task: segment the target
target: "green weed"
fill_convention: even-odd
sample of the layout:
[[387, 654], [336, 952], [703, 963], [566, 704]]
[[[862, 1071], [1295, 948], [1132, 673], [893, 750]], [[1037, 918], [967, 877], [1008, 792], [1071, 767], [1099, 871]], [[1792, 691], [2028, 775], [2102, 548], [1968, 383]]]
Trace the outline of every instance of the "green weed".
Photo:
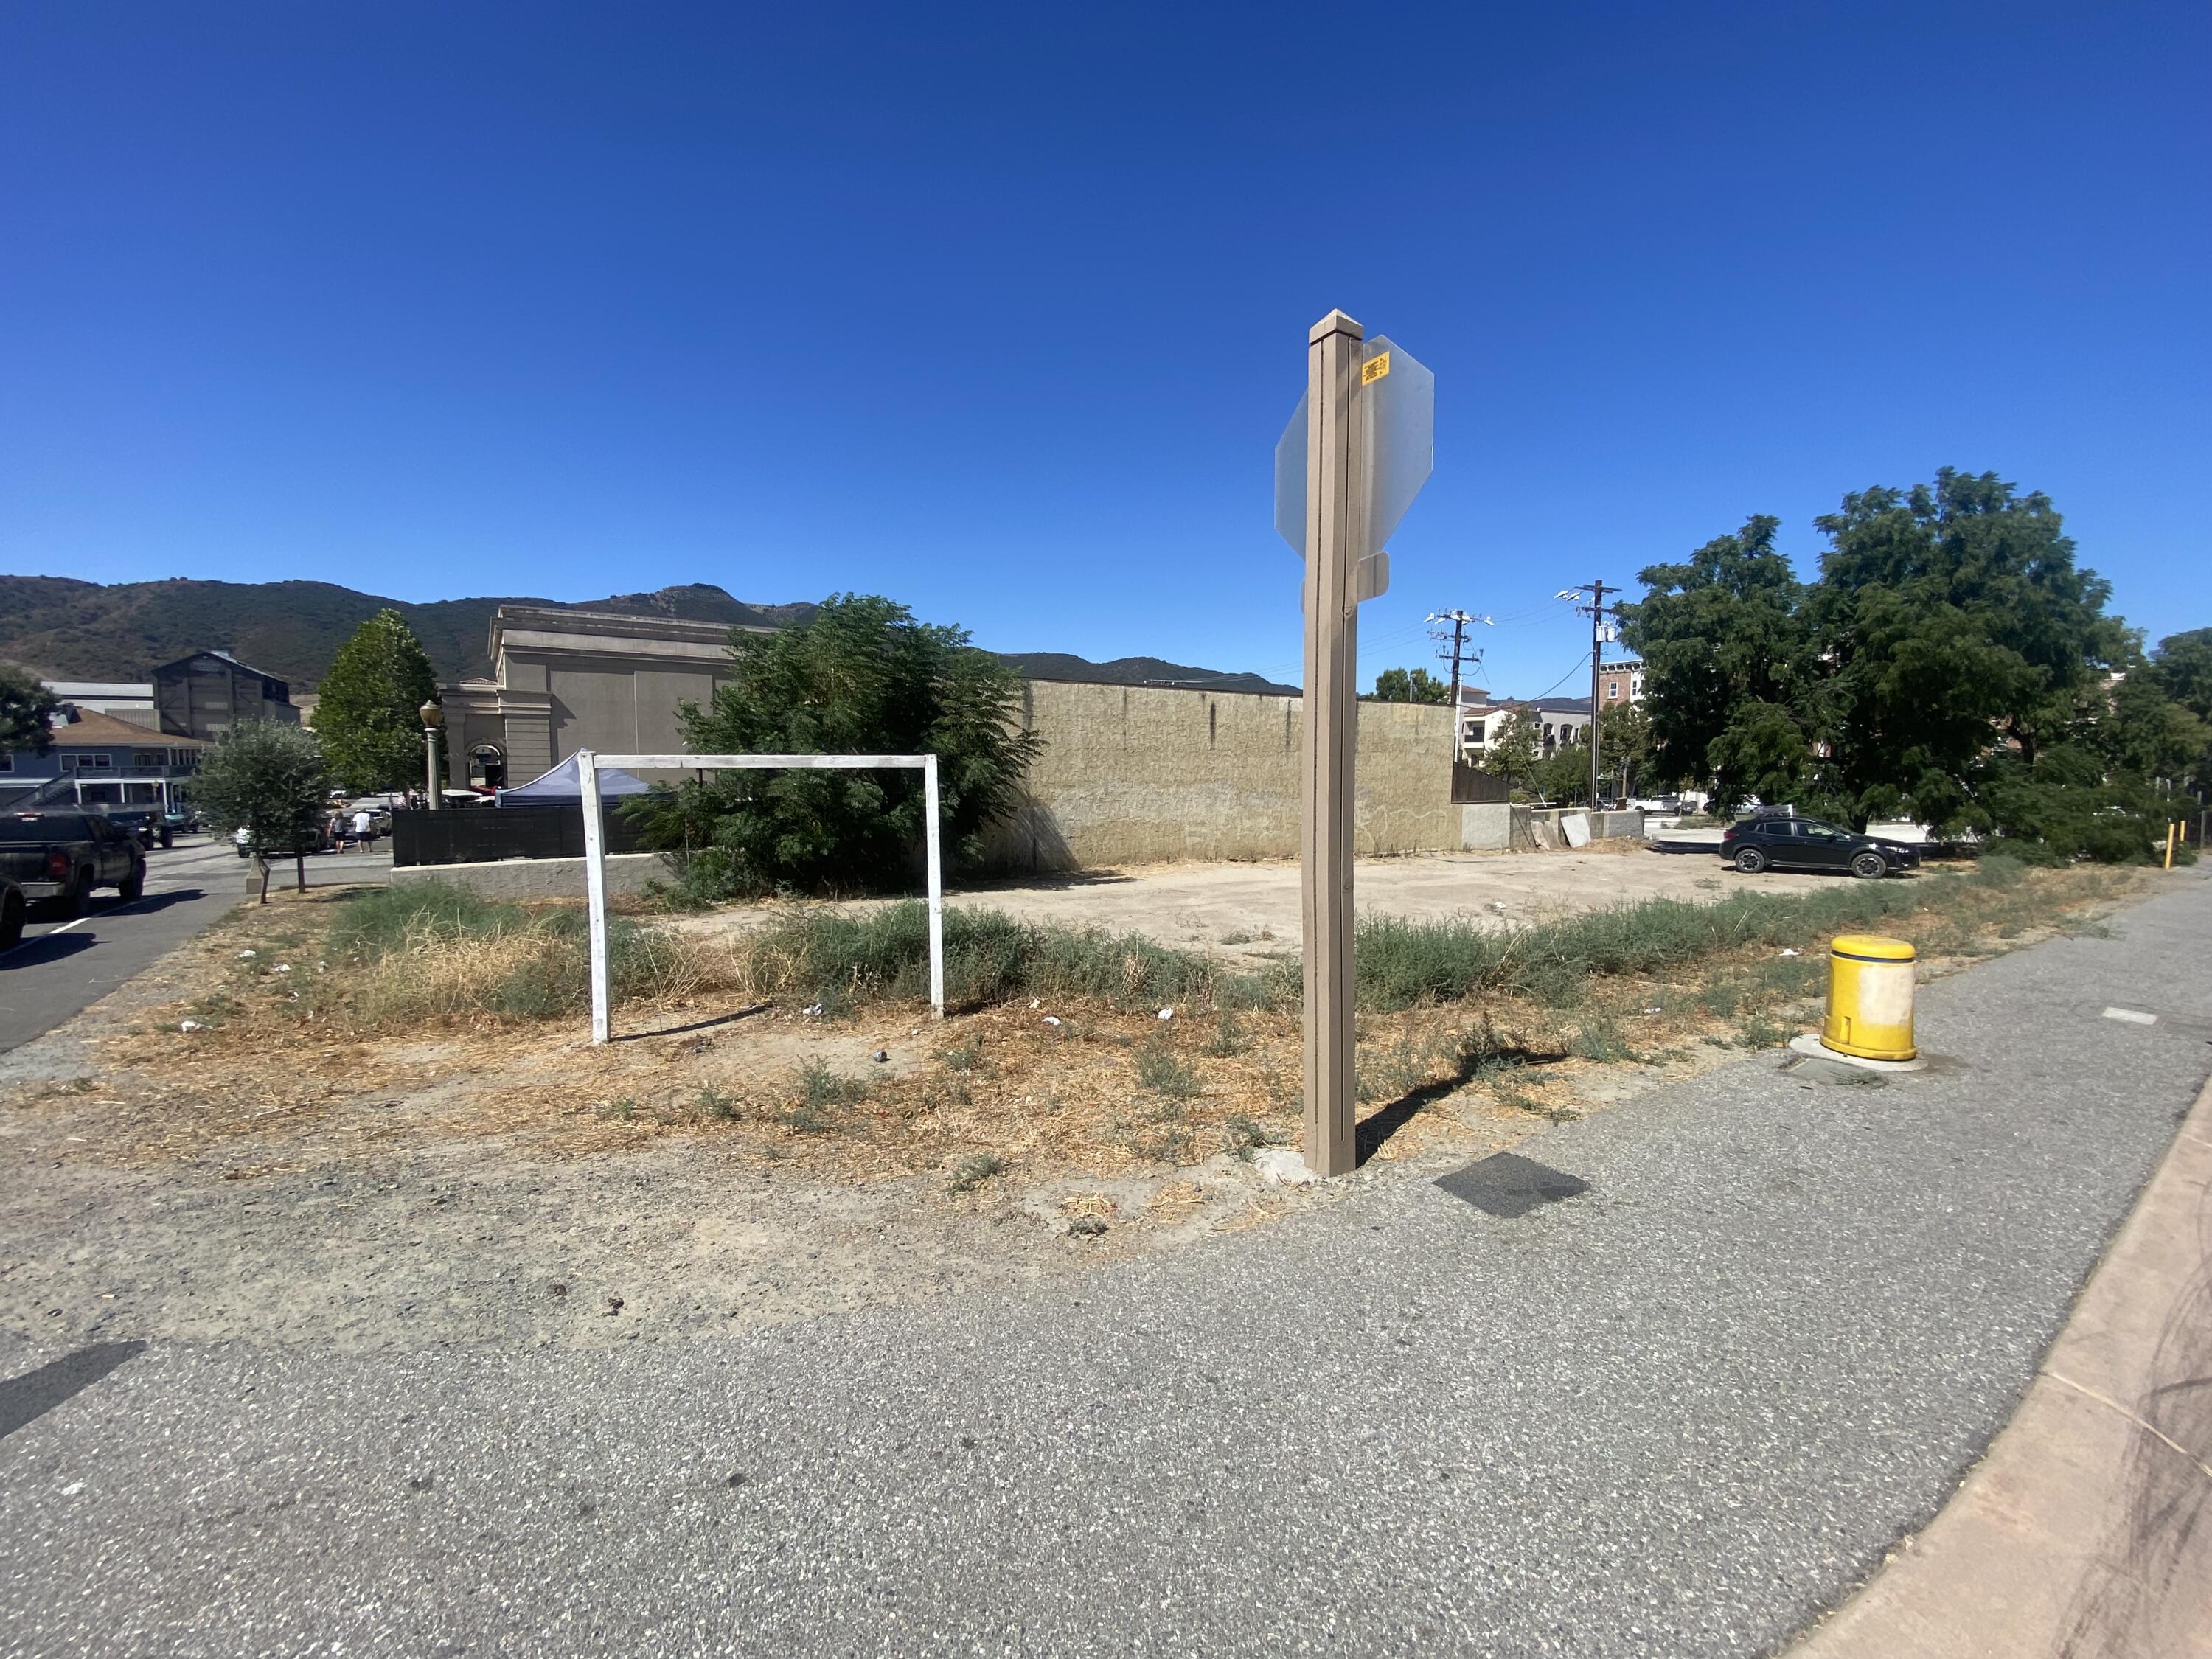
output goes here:
[[1281, 1143], [1286, 1137], [1281, 1133], [1249, 1116], [1240, 1115], [1227, 1119], [1222, 1125], [1224, 1143], [1224, 1149], [1242, 1161], [1249, 1161], [1256, 1151]]
[[1662, 899], [1621, 905], [1500, 933], [1460, 922], [1420, 922], [1376, 914], [1362, 918], [1355, 944], [1355, 977], [1363, 1005], [1385, 1010], [1457, 999], [1483, 989], [1519, 993], [1556, 1006], [1572, 1001], [1592, 977], [1656, 975], [1698, 958], [1751, 945], [1794, 943], [1810, 934], [1869, 926], [1949, 896], [1947, 877], [1862, 884], [1789, 895], [1742, 893], [1707, 906]]
[[[1123, 1007], [1164, 1004], [1206, 1006], [1227, 992], [1232, 1006], [1253, 1006], [1264, 994], [1233, 986], [1261, 976], [1229, 975], [1203, 957], [1159, 945], [1139, 935], [1031, 924], [998, 912], [963, 908], [944, 918], [946, 996], [954, 1004], [993, 1003], [1019, 996], [1095, 999]], [[819, 999], [835, 989], [857, 1001], [920, 998], [927, 993], [927, 909], [920, 902], [907, 902], [860, 916], [805, 910], [751, 940], [749, 953], [756, 979], [764, 991]]]
[[776, 1121], [799, 1133], [817, 1134], [834, 1133], [848, 1126], [837, 1109], [865, 1099], [868, 1086], [859, 1080], [841, 1076], [818, 1059], [810, 1059], [794, 1068], [791, 1085], [795, 1097], [773, 1113]]
[[1640, 1056], [1613, 1020], [1608, 1018], [1586, 1020], [1577, 1031], [1571, 1051], [1578, 1057], [1599, 1063], [1632, 1061]]
[[1747, 1048], [1756, 1049], [1778, 1046], [1785, 1042], [1791, 1034], [1789, 1029], [1775, 1023], [1760, 1012], [1752, 1015], [1740, 1024], [1735, 1034], [1736, 1043]]
[[1232, 1012], [1224, 1009], [1202, 1046], [1202, 1052], [1210, 1056], [1218, 1058], [1232, 1057], [1246, 1052], [1251, 1046], [1250, 1038]]
[[1139, 1086], [1170, 1101], [1187, 1101], [1197, 1097], [1202, 1091], [1202, 1080], [1179, 1060], [1164, 1040], [1155, 1037], [1138, 1045], [1133, 1058]]
[[950, 1190], [959, 1193], [973, 1191], [985, 1182], [1004, 1174], [1009, 1167], [1005, 1160], [987, 1152], [967, 1154], [956, 1162], [949, 1185]]

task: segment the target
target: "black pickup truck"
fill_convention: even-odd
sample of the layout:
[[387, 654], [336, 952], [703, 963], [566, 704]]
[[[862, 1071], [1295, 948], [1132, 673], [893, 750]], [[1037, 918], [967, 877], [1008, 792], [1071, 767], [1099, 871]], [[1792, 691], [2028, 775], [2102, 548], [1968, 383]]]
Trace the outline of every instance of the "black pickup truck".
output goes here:
[[97, 814], [65, 811], [0, 815], [0, 876], [14, 882], [27, 901], [51, 901], [68, 916], [80, 915], [94, 889], [113, 886], [126, 902], [143, 894], [146, 870], [144, 853], [135, 836]]

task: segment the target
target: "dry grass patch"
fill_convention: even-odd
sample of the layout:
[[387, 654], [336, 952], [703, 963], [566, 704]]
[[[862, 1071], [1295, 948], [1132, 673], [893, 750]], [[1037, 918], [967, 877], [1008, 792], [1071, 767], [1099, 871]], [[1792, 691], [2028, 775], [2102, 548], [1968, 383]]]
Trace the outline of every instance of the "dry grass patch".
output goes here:
[[[985, 925], [963, 935], [967, 982], [1013, 990], [940, 1025], [890, 994], [903, 922], [881, 932], [796, 918], [756, 942], [697, 944], [635, 927], [623, 946], [629, 1040], [596, 1048], [584, 1043], [575, 908], [461, 905], [425, 912], [312, 894], [241, 911], [203, 939], [190, 965], [197, 994], [152, 1012], [110, 1043], [100, 1156], [243, 1156], [270, 1166], [313, 1142], [325, 1158], [373, 1158], [392, 1143], [503, 1134], [547, 1152], [579, 1156], [680, 1134], [708, 1139], [727, 1156], [846, 1182], [925, 1176], [940, 1190], [973, 1195], [1073, 1174], [1160, 1178], [1299, 1141], [1301, 1037], [1295, 1000], [1240, 975], [1130, 941]], [[1475, 980], [1462, 995], [1421, 994], [1360, 1013], [1362, 1151], [1383, 1161], [1503, 1142], [1583, 1109], [1598, 1073], [1683, 1074], [1783, 1038], [1816, 1016], [1826, 971], [1819, 905], [1796, 920], [1741, 909], [1705, 918], [1602, 916], [1476, 940], [1399, 931], [1370, 982]], [[1887, 884], [1889, 925], [1922, 945], [1924, 974], [2047, 935], [2122, 897], [2146, 878], [2099, 869], [2033, 872], [1992, 865], [1976, 875]], [[842, 1012], [808, 1018], [826, 982], [850, 992]], [[1705, 929], [1706, 948], [1683, 954], [1691, 926]]]

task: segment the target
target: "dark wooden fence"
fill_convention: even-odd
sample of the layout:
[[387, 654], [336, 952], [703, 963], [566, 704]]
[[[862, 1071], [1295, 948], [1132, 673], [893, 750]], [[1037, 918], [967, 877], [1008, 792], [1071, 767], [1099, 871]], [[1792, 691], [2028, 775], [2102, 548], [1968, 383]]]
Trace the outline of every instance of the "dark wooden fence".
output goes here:
[[[586, 854], [581, 804], [404, 811], [393, 813], [392, 853], [395, 866], [496, 861], [512, 859], [579, 858]], [[608, 853], [641, 852], [637, 833], [611, 807], [603, 815]]]
[[1463, 762], [1454, 760], [1450, 799], [1455, 805], [1497, 804], [1509, 802], [1510, 796], [1509, 786], [1504, 779], [1492, 775]]

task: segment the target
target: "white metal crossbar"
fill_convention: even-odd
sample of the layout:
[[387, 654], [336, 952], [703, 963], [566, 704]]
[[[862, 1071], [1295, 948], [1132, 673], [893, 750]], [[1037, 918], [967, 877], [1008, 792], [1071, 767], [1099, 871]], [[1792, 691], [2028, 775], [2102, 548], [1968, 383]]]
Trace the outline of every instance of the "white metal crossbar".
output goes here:
[[609, 1042], [611, 994], [607, 953], [604, 830], [598, 776], [601, 766], [623, 769], [919, 769], [924, 774], [930, 998], [933, 1015], [942, 1017], [944, 1006], [941, 842], [937, 756], [932, 755], [599, 755], [587, 749], [576, 753], [584, 817], [592, 988], [592, 1042], [600, 1044]]

